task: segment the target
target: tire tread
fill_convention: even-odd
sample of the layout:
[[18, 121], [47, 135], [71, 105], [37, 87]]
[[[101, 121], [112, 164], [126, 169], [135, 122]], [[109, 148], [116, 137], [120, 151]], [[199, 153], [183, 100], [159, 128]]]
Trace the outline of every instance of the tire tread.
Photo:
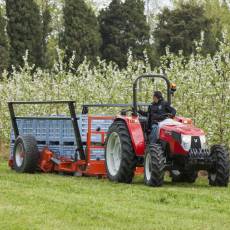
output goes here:
[[[120, 138], [121, 143], [122, 147], [122, 156], [120, 168], [116, 176], [114, 176], [110, 175], [108, 168], [107, 163], [106, 164], [107, 174], [109, 179], [112, 181], [123, 183], [131, 183], [133, 179], [137, 160], [136, 161], [136, 156], [133, 148], [132, 143], [128, 129], [126, 125], [123, 121], [115, 121], [110, 127], [109, 129], [108, 136], [106, 140], [106, 144], [108, 141], [109, 137], [112, 132], [117, 132]], [[106, 158], [106, 153], [105, 155], [105, 160]]]
[[145, 182], [147, 185], [155, 187], [159, 187], [163, 185], [164, 179], [165, 170], [164, 172], [165, 164], [165, 157], [164, 153], [160, 144], [153, 144], [148, 146], [147, 154], [149, 153], [151, 157], [151, 175], [150, 180], [147, 180], [146, 175], [144, 177]]
[[[34, 173], [36, 170], [39, 157], [39, 151], [37, 146], [37, 142], [35, 138], [31, 135], [26, 135], [24, 136], [19, 136], [16, 140], [14, 148], [14, 167], [17, 172], [24, 173]], [[23, 146], [25, 152], [25, 156], [24, 161], [21, 167], [18, 167], [15, 162], [16, 145], [19, 144], [20, 142]]]

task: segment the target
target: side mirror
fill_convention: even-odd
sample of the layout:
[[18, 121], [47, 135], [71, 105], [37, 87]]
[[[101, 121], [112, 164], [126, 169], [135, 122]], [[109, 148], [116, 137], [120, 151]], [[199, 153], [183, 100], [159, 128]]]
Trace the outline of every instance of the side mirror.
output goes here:
[[171, 83], [170, 88], [171, 94], [173, 95], [176, 91], [177, 90], [176, 87], [177, 87], [175, 83]]

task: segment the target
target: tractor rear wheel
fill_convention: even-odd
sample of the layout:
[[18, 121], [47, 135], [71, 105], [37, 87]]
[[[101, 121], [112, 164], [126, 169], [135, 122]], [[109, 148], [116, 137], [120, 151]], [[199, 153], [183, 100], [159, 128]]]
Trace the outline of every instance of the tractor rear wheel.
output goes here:
[[159, 187], [163, 185], [164, 177], [165, 157], [164, 152], [162, 149], [161, 145], [157, 144], [152, 144], [154, 145], [149, 145], [145, 156], [144, 165], [144, 178], [145, 184], [150, 186]]
[[177, 170], [172, 170], [170, 173], [171, 178], [172, 176], [172, 182], [179, 182], [194, 183], [196, 180], [198, 176], [198, 172], [195, 170], [181, 171]]
[[108, 135], [106, 140], [105, 157], [105, 163], [108, 177], [110, 181], [125, 183], [131, 183], [134, 176], [134, 173], [137, 161], [128, 129], [126, 125], [123, 121], [116, 121], [109, 127]]
[[229, 154], [228, 152], [223, 146], [219, 145], [213, 145], [211, 148], [211, 155], [212, 159], [215, 163], [214, 167], [208, 172], [208, 174], [209, 184], [212, 186], [228, 186], [229, 178]]
[[13, 152], [14, 169], [18, 172], [21, 173], [34, 173], [37, 168], [38, 164], [39, 156], [39, 152], [36, 139], [32, 136], [20, 136], [16, 139]]

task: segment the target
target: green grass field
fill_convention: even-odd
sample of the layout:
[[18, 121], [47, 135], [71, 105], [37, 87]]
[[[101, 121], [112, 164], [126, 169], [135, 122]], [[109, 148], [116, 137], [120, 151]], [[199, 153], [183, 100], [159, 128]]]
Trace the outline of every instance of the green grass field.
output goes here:
[[2, 161], [0, 165], [0, 229], [13, 229], [17, 230], [26, 229], [92, 229], [136, 229], [140, 230], [169, 229], [230, 229], [230, 188], [221, 188], [209, 187], [206, 178], [199, 178], [197, 182], [193, 185], [187, 184], [173, 184], [167, 179], [163, 188], [151, 188], [143, 185], [143, 178], [135, 178], [133, 185], [119, 184], [114, 184], [105, 179], [101, 179], [81, 177], [81, 178], [51, 174], [36, 174], [32, 175], [24, 174], [18, 174], [8, 169], [6, 161]]

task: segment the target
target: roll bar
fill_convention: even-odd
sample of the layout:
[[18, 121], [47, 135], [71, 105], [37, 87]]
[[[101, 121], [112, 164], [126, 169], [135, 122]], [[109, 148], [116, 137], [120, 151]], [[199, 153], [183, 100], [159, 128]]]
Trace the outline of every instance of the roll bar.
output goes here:
[[133, 114], [136, 115], [137, 115], [138, 106], [137, 99], [137, 84], [141, 79], [146, 78], [152, 78], [152, 79], [156, 78], [160, 78], [164, 80], [166, 82], [167, 86], [167, 100], [170, 105], [171, 103], [171, 94], [172, 94], [171, 90], [171, 86], [170, 82], [166, 76], [167, 75], [155, 74], [145, 74], [140, 76], [134, 81], [133, 86]]

